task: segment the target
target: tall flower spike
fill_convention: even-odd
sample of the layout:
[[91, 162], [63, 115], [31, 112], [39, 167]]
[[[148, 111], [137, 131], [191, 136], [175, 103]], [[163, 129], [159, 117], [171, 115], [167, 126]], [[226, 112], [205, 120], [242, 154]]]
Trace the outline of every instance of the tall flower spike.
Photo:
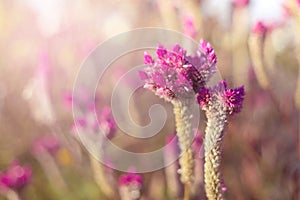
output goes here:
[[201, 40], [195, 56], [187, 56], [185, 50], [176, 44], [170, 52], [161, 45], [159, 45], [156, 51], [157, 59], [155, 60], [147, 53], [145, 53], [144, 58], [145, 64], [148, 65], [143, 71], [140, 71], [140, 76], [145, 82], [144, 87], [151, 90], [157, 95], [169, 102], [173, 103], [173, 111], [175, 116], [176, 126], [176, 131], [178, 136], [181, 155], [179, 160], [180, 168], [178, 171], [180, 175], [180, 180], [185, 185], [184, 200], [189, 199], [189, 194], [193, 177], [193, 168], [194, 164], [193, 157], [193, 151], [191, 147], [192, 140], [191, 142], [192, 129], [191, 124], [192, 112], [190, 106], [199, 89], [203, 87], [216, 70], [216, 56], [211, 45], [203, 40]]
[[225, 81], [222, 81], [215, 86], [211, 88], [202, 88], [199, 90], [198, 101], [202, 109], [205, 110], [207, 119], [207, 126], [205, 130], [204, 148], [205, 152], [204, 177], [206, 194], [209, 200], [219, 200], [224, 199], [223, 194], [225, 186], [223, 182], [220, 170], [221, 158], [221, 149], [222, 141], [224, 134], [224, 129], [227, 122], [229, 116], [234, 114], [240, 112], [245, 94], [243, 86], [235, 89], [228, 89]]
[[270, 85], [270, 83], [266, 69], [266, 65], [264, 57], [264, 48], [265, 38], [267, 31], [267, 27], [261, 22], [257, 22], [254, 26], [252, 32], [252, 33], [249, 37], [248, 41], [250, 54], [253, 64], [254, 71], [256, 75], [258, 82], [263, 89], [269, 89]]

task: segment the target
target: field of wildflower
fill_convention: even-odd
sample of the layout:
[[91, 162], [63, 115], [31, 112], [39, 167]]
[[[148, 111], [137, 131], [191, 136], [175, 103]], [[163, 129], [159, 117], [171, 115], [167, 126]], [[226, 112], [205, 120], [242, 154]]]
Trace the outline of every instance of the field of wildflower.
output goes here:
[[218, 200], [225, 199], [248, 200], [300, 200], [300, 0], [294, 0], [185, 0], [110, 0], [0, 0], [0, 200], [197, 200]]

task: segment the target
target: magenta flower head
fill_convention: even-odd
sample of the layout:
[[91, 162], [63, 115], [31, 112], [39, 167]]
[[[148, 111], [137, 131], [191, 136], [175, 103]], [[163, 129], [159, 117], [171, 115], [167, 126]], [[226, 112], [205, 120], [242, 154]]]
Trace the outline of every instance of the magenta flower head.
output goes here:
[[32, 153], [36, 155], [39, 154], [46, 152], [51, 153], [49, 154], [53, 155], [57, 152], [60, 147], [60, 143], [57, 137], [56, 137], [52, 134], [47, 134], [39, 137], [33, 142], [32, 147]]
[[155, 61], [146, 51], [144, 55], [144, 62], [147, 66], [144, 70], [139, 72], [141, 79], [145, 81], [144, 87], [150, 89], [157, 95], [168, 101], [183, 98], [190, 98], [195, 96], [198, 91], [216, 71], [216, 56], [211, 45], [203, 40], [201, 40], [197, 52], [195, 56], [187, 56], [185, 50], [178, 45], [175, 45], [171, 51], [167, 50], [161, 45], [159, 45], [156, 51], [157, 58]]
[[19, 191], [23, 189], [29, 182], [31, 178], [32, 172], [30, 167], [24, 166], [19, 165], [17, 161], [15, 161], [11, 163], [8, 169], [0, 173], [0, 189], [4, 192], [8, 189]]
[[204, 87], [199, 89], [199, 91], [197, 99], [200, 106], [204, 110], [210, 106], [215, 102], [220, 100], [226, 105], [227, 111], [229, 115], [240, 112], [244, 98], [245, 92], [243, 87], [244, 86], [233, 89], [228, 89], [227, 86], [225, 79], [212, 88], [206, 88]]
[[243, 7], [248, 6], [250, 1], [248, 0], [234, 0], [233, 3], [234, 6], [237, 7]]
[[133, 173], [128, 173], [121, 175], [119, 178], [119, 185], [122, 186], [135, 185], [139, 187], [141, 187], [143, 182], [143, 179], [141, 175]]
[[255, 24], [254, 25], [252, 29], [253, 34], [259, 35], [263, 35], [267, 32], [268, 28], [263, 22], [259, 21]]

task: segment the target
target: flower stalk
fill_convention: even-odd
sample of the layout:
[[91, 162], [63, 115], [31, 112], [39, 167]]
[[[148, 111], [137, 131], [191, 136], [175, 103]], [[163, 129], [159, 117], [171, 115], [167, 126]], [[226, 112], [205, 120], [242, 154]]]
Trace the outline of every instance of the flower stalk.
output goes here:
[[159, 45], [156, 51], [157, 58], [155, 61], [146, 51], [144, 55], [144, 62], [147, 66], [144, 70], [139, 72], [140, 78], [145, 81], [144, 87], [154, 92], [156, 95], [173, 104], [173, 111], [175, 116], [176, 130], [178, 136], [181, 155], [179, 160], [180, 168], [178, 171], [181, 181], [185, 186], [184, 199], [188, 200], [190, 195], [191, 186], [193, 179], [193, 174], [194, 166], [192, 144], [192, 131], [191, 122], [192, 114], [191, 105], [197, 94], [199, 89], [203, 87], [216, 71], [216, 56], [211, 45], [203, 40], [201, 40], [195, 56], [188, 56], [183, 48], [176, 44], [170, 52], [161, 45]]
[[225, 187], [223, 184], [220, 167], [221, 163], [221, 152], [222, 142], [224, 135], [224, 129], [227, 122], [228, 116], [240, 112], [244, 96], [244, 88], [240, 87], [235, 89], [227, 89], [227, 85], [225, 81], [221, 81], [221, 82], [212, 88], [208, 88], [208, 89], [204, 87], [199, 90], [198, 101], [201, 108], [205, 111], [207, 119], [207, 126], [205, 130], [204, 148], [205, 152], [204, 177], [205, 187], [206, 193], [208, 200], [220, 200], [224, 199], [223, 191], [225, 191]]
[[220, 169], [221, 159], [221, 150], [223, 135], [223, 131], [227, 120], [226, 111], [226, 106], [223, 104], [214, 104], [206, 111], [207, 121], [207, 126], [205, 132], [205, 138], [204, 142], [205, 156], [204, 173], [206, 194], [209, 200], [211, 199], [218, 200], [224, 199], [223, 195], [222, 186], [222, 181]]
[[189, 197], [190, 189], [193, 177], [193, 166], [194, 168], [193, 151], [191, 145], [192, 142], [191, 137], [192, 132], [191, 123], [192, 114], [191, 113], [187, 103], [179, 102], [177, 101], [173, 103], [174, 107], [173, 110], [175, 117], [176, 125], [176, 129], [179, 141], [179, 145], [181, 152], [181, 156], [179, 159], [180, 168], [178, 171], [181, 176], [180, 178], [182, 183], [185, 185], [184, 194], [184, 198], [185, 200], [190, 198]]
[[267, 28], [262, 22], [258, 22], [253, 28], [253, 32], [250, 36], [248, 41], [249, 47], [249, 52], [253, 63], [254, 71], [256, 75], [258, 82], [263, 89], [269, 89], [270, 87], [270, 83], [266, 70], [264, 58], [264, 45]]

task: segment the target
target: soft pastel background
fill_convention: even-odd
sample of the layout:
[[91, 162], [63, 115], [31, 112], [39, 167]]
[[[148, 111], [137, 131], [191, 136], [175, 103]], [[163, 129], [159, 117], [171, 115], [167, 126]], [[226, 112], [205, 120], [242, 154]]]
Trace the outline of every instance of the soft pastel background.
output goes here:
[[[6, 170], [12, 161], [18, 160], [20, 164], [32, 167], [32, 178], [21, 194], [22, 198], [30, 200], [82, 199], [106, 199], [95, 181], [88, 157], [88, 153], [72, 133], [73, 118], [70, 106], [72, 86], [81, 63], [99, 43], [118, 33], [136, 28], [149, 27], [159, 27], [172, 29], [184, 33], [196, 40], [204, 38], [214, 46], [218, 59], [218, 66], [222, 75], [233, 87], [245, 84], [246, 96], [242, 112], [230, 119], [224, 143], [222, 170], [227, 188], [226, 195], [228, 199], [300, 199], [300, 138], [299, 123], [300, 105], [296, 106], [297, 98], [300, 104], [300, 92], [296, 95], [297, 84], [300, 63], [299, 52], [300, 45], [299, 30], [300, 22], [297, 15], [300, 11], [300, 5], [292, 0], [280, 0], [250, 1], [249, 5], [234, 6], [233, 1], [178, 0], [174, 1], [136, 0], [127, 1], [121, 0], [1, 0], [0, 7], [0, 171]], [[252, 28], [259, 20], [267, 26], [267, 32], [264, 39], [265, 69], [271, 87], [264, 88], [257, 82], [257, 75], [253, 69], [253, 60], [249, 55], [248, 38], [253, 35]], [[168, 199], [165, 186], [164, 171], [159, 171], [145, 174], [145, 192], [144, 199]], [[45, 140], [52, 144], [53, 151], [42, 156], [36, 144], [36, 139], [45, 134], [55, 138], [54, 145], [49, 138]], [[162, 136], [158, 144], [165, 143]], [[103, 97], [107, 103], [110, 97]], [[0, 195], [0, 199], [5, 199], [5, 195]]]

